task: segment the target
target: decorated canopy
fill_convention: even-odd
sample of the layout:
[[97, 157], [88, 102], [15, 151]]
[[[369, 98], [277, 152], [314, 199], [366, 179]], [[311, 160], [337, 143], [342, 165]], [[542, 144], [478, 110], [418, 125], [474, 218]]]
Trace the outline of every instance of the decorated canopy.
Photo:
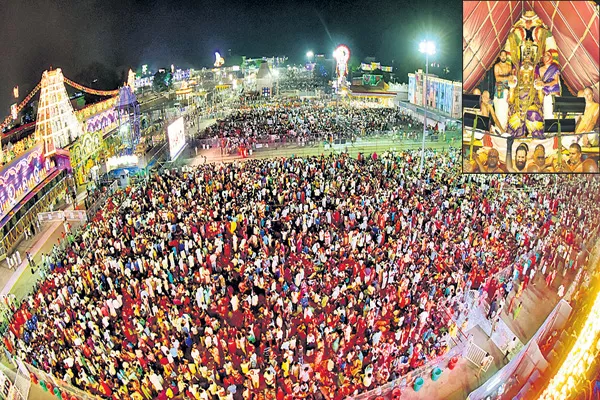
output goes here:
[[600, 45], [599, 6], [592, 1], [542, 1], [525, 0], [521, 1], [463, 1], [463, 91], [469, 92], [476, 87], [484, 77], [486, 71], [492, 68], [507, 40], [510, 30], [526, 11], [532, 10], [550, 30], [558, 48], [558, 61], [563, 79], [572, 94], [576, 95], [578, 91], [586, 87], [593, 88], [595, 102], [599, 101], [599, 75]]

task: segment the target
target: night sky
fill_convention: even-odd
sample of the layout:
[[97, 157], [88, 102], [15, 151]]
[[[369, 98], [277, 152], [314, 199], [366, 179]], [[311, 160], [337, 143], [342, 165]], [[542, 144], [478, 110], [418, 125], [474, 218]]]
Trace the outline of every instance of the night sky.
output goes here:
[[347, 44], [357, 62], [369, 56], [375, 57], [385, 65], [391, 65], [392, 59], [400, 81], [407, 81], [406, 74], [424, 66], [423, 56], [418, 51], [418, 41], [429, 37], [437, 42], [438, 54], [431, 59], [441, 67], [430, 72], [443, 75], [441, 69], [446, 66], [450, 69], [449, 79], [460, 80], [462, 72], [461, 42], [462, 30], [462, 9], [460, 0], [413, 0], [337, 1], [321, 0], [266, 2], [232, 0], [210, 1], [74, 0], [3, 0], [0, 6], [2, 56], [0, 60], [0, 115], [9, 115], [9, 107], [12, 102], [12, 86], [19, 84], [22, 98], [39, 80], [42, 72], [50, 66], [61, 67], [66, 77], [74, 79], [95, 63], [100, 63], [112, 71], [147, 64], [152, 68], [171, 65], [200, 68], [212, 64], [215, 51], [251, 57], [278, 55], [287, 55], [291, 62], [303, 62], [307, 50], [330, 55], [338, 43]]

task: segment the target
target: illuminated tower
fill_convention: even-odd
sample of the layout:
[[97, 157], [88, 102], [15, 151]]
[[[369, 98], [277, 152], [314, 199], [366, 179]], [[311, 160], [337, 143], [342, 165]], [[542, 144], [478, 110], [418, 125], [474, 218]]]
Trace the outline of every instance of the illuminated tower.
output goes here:
[[127, 84], [131, 89], [131, 90], [135, 92], [135, 81], [136, 77], [134, 72], [130, 69], [128, 73], [128, 77]]
[[44, 142], [44, 152], [45, 156], [54, 154], [57, 148], [63, 148], [83, 134], [83, 128], [75, 114], [65, 87], [63, 75], [61, 69], [44, 71], [41, 82], [41, 90], [38, 108], [35, 136], [36, 140]]

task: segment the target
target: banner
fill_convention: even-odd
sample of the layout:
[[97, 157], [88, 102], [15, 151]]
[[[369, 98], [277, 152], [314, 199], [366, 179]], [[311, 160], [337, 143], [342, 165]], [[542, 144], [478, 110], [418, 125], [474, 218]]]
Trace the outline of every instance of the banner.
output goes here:
[[383, 77], [382, 75], [376, 75], [366, 74], [362, 76], [362, 85], [365, 86], [375, 86], [379, 84]]
[[49, 162], [44, 162], [42, 144], [38, 144], [29, 151], [23, 154], [6, 165], [0, 170], [0, 220], [21, 200], [51, 172], [56, 168], [50, 166]]
[[185, 146], [186, 142], [185, 133], [185, 129], [183, 117], [181, 117], [167, 127], [167, 132], [169, 144], [169, 151], [171, 160], [175, 160], [179, 154]]

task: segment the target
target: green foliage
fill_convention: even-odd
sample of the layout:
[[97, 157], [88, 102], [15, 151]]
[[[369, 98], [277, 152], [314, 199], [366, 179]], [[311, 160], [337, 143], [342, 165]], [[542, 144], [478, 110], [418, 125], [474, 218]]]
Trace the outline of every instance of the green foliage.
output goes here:
[[173, 78], [171, 72], [163, 71], [158, 71], [154, 76], [153, 85], [153, 89], [158, 92], [162, 92], [167, 90], [171, 85]]

